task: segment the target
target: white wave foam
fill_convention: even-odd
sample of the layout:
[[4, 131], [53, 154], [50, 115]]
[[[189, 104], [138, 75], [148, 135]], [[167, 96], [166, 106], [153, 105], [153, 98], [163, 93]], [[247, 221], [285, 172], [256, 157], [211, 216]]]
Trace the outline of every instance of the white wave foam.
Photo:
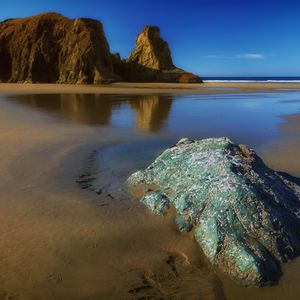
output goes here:
[[228, 82], [237, 83], [249, 83], [253, 82], [262, 83], [300, 83], [300, 80], [240, 80], [236, 79], [238, 80], [202, 80], [205, 82], [211, 82], [224, 83]]

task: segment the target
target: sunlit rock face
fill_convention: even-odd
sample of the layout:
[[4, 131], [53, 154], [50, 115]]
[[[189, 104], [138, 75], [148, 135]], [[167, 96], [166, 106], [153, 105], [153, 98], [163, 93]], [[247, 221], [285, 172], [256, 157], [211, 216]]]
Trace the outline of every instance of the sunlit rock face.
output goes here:
[[281, 275], [280, 262], [286, 262], [300, 254], [300, 191], [299, 180], [286, 174], [276, 172], [267, 167], [255, 152], [244, 146], [235, 144], [226, 138], [219, 138], [196, 141], [183, 139], [174, 146], [165, 151], [147, 168], [133, 174], [128, 180], [130, 186], [142, 185], [146, 192], [141, 201], [156, 214], [164, 214], [172, 204], [177, 210], [176, 223], [180, 231], [190, 231], [193, 227], [196, 240], [211, 263], [224, 271], [236, 281], [245, 286], [260, 286], [277, 283]]
[[160, 31], [158, 27], [146, 26], [137, 38], [136, 48], [127, 60], [122, 60], [118, 54], [111, 54], [102, 25], [99, 21], [85, 18], [69, 19], [57, 13], [46, 13], [26, 18], [10, 19], [0, 22], [0, 82], [45, 83], [98, 84], [120, 81], [151, 82], [201, 82], [200, 77], [177, 68], [173, 64], [168, 44], [160, 36]]
[[198, 83], [203, 81], [198, 76], [178, 68], [174, 65], [168, 43], [161, 38], [159, 26], [144, 26], [143, 30], [138, 34], [136, 41], [136, 46], [127, 60], [121, 60], [118, 54], [112, 56], [115, 72], [126, 81], [143, 82], [163, 82], [186, 83]]
[[135, 62], [139, 64], [152, 69], [161, 70], [168, 70], [176, 68], [173, 63], [170, 50], [167, 42], [162, 39], [160, 35], [160, 31], [159, 27], [155, 26], [145, 26], [142, 31], [138, 36], [136, 40], [136, 47], [128, 59], [128, 61]]
[[0, 23], [0, 81], [5, 82], [22, 82], [71, 83], [89, 83], [93, 84], [110, 82], [119, 80], [119, 77], [114, 74], [109, 46], [105, 37], [102, 24], [98, 21], [84, 18], [72, 20], [56, 13], [46, 13], [32, 17], [19, 19], [10, 19]]

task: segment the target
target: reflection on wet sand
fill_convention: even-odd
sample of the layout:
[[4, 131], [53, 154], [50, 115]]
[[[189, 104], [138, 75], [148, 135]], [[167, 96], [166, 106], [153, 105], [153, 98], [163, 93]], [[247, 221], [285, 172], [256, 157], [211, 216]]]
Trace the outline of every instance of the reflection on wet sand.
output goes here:
[[112, 103], [112, 101], [106, 101], [112, 98], [104, 95], [100, 95], [64, 94], [65, 95], [57, 94], [52, 95], [28, 95], [13, 97], [11, 99], [17, 102], [39, 109], [49, 112], [58, 113], [64, 117], [80, 123], [87, 124], [104, 125], [109, 123], [110, 121], [113, 106], [119, 106], [119, 103]]
[[113, 112], [121, 107], [121, 105], [127, 105], [134, 111], [136, 118], [136, 129], [143, 131], [158, 131], [164, 126], [164, 121], [168, 119], [169, 112], [170, 112], [173, 100], [173, 96], [164, 96], [152, 95], [147, 95], [141, 96], [135, 95], [122, 97], [113, 95], [91, 94], [55, 94], [51, 95], [32, 95], [16, 96], [11, 98], [12, 100], [46, 111], [60, 114], [65, 117], [83, 124], [102, 125], [106, 125], [110, 123]]
[[[51, 121], [48, 116], [44, 118], [35, 118], [36, 110], [20, 109], [14, 110], [8, 101], [0, 101], [0, 138], [2, 142], [0, 152], [0, 299], [73, 299], [198, 299], [223, 299], [222, 283], [201, 258], [198, 247], [191, 235], [181, 235], [175, 230], [173, 217], [163, 218], [150, 214], [142, 204], [134, 199], [107, 197], [105, 192], [98, 194], [79, 188], [75, 181], [84, 170], [92, 152], [100, 146], [124, 142], [132, 142], [150, 136], [135, 132], [113, 128], [86, 126], [72, 123]], [[110, 179], [114, 175], [102, 165], [103, 177]]]
[[168, 116], [171, 109], [173, 99], [172, 96], [164, 96], [164, 99], [159, 99], [162, 97], [155, 95], [149, 95], [145, 96], [141, 96], [140, 98], [136, 99], [130, 101], [130, 105], [135, 112], [136, 116], [136, 128], [140, 130], [147, 131], [159, 131], [163, 126], [164, 121], [168, 119]]
[[284, 121], [277, 125], [280, 133], [280, 138], [267, 144], [264, 148], [265, 157], [265, 161], [274, 169], [290, 173], [295, 176], [300, 177], [300, 158], [299, 154], [300, 144], [300, 114], [294, 114], [290, 115], [284, 116]]

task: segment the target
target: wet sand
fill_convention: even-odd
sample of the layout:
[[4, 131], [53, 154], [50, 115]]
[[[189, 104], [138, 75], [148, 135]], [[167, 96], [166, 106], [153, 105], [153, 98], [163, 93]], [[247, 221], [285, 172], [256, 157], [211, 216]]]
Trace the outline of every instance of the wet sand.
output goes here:
[[[149, 132], [145, 132], [105, 126], [89, 126], [85, 119], [80, 123], [70, 123], [37, 110], [11, 102], [0, 102], [0, 179], [0, 299], [140, 299], [144, 297], [155, 299], [250, 299], [298, 299], [300, 295], [299, 273], [300, 267], [300, 259], [283, 266], [284, 274], [278, 286], [259, 289], [247, 289], [239, 287], [224, 275], [213, 271], [203, 256], [192, 235], [179, 233], [175, 228], [172, 213], [163, 218], [152, 214], [138, 201], [127, 196], [124, 190], [117, 191], [117, 196], [106, 193], [116, 186], [106, 187], [101, 194], [80, 187], [76, 182], [90, 163], [95, 149], [109, 149], [110, 145], [126, 142], [149, 140], [155, 137]], [[268, 164], [274, 168], [300, 176], [299, 160], [296, 149], [300, 146], [299, 114], [284, 116], [279, 128], [282, 135], [262, 148], [256, 149]], [[103, 179], [109, 184], [114, 175], [112, 170], [103, 164], [101, 168]], [[47, 93], [45, 87], [40, 87], [34, 93]], [[155, 140], [159, 137], [166, 138], [165, 133], [156, 133]], [[33, 88], [22, 85], [31, 94]], [[50, 93], [56, 93], [54, 87], [48, 88]], [[145, 130], [145, 123], [140, 127]]]
[[277, 92], [282, 89], [287, 90], [300, 89], [300, 83], [216, 83], [208, 82], [210, 83], [194, 84], [155, 83], [116, 83], [109, 85], [101, 85], [97, 86], [93, 85], [82, 85], [50, 84], [14, 84], [0, 83], [0, 94], [41, 94], [77, 93], [86, 94], [91, 93], [114, 94], [184, 94], [214, 94], [250, 92], [254, 93], [261, 92]]
[[284, 121], [279, 125], [279, 129], [282, 134], [282, 138], [278, 140], [272, 142], [265, 146], [263, 151], [267, 154], [265, 158], [266, 163], [272, 167], [282, 171], [290, 173], [300, 178], [300, 151], [295, 151], [295, 149], [300, 149], [300, 114], [291, 114], [293, 115], [284, 116]]
[[[182, 235], [176, 231], [171, 216], [166, 219], [153, 215], [141, 204], [136, 200], [124, 198], [115, 199], [86, 190], [81, 190], [76, 181], [88, 163], [92, 151], [100, 146], [121, 142], [125, 136], [122, 130], [115, 131], [105, 127], [105, 132], [100, 128], [75, 125], [57, 121], [40, 113], [0, 102], [0, 164], [1, 168], [0, 199], [0, 299], [139, 299], [145, 296], [168, 299], [175, 296], [182, 299], [223, 299], [221, 281], [211, 271], [199, 253], [199, 249], [191, 235]], [[129, 135], [127, 130], [126, 141], [142, 138], [137, 132]]]

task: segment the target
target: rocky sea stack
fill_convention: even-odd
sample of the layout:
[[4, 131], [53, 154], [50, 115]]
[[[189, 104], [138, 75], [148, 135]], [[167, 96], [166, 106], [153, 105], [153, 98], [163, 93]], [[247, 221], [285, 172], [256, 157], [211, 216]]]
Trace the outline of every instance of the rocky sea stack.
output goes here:
[[226, 138], [193, 141], [184, 138], [174, 146], [165, 151], [145, 170], [134, 173], [128, 180], [130, 185], [143, 187], [145, 194], [141, 201], [156, 214], [164, 214], [172, 204], [177, 210], [176, 222], [177, 226], [181, 231], [191, 231], [194, 227], [195, 238], [212, 265], [217, 266], [227, 273], [236, 281], [245, 286], [260, 286], [277, 283], [281, 275], [281, 262], [286, 262], [300, 254], [300, 189], [299, 180], [286, 174], [276, 172], [266, 166], [263, 162], [255, 153], [247, 147], [235, 144]]
[[136, 47], [130, 55], [128, 59], [122, 60], [120, 59], [119, 55], [115, 55], [113, 60], [116, 73], [120, 75], [125, 81], [138, 82], [163, 82], [196, 83], [202, 82], [202, 80], [197, 76], [191, 73], [185, 71], [174, 66], [172, 59], [170, 50], [167, 42], [162, 39], [160, 35], [160, 31], [159, 27], [153, 26], [145, 26], [142, 31], [138, 36], [136, 40]]
[[121, 60], [119, 56], [111, 54], [104, 32], [102, 24], [96, 20], [81, 18], [72, 20], [56, 13], [47, 13], [27, 18], [11, 19], [0, 22], [0, 82], [56, 83], [75, 83], [98, 84], [119, 81], [182, 82], [201, 82], [200, 78], [194, 75], [174, 68], [167, 43], [160, 38], [158, 27], [146, 27], [137, 40], [137, 47], [130, 56], [128, 60]]
[[170, 50], [168, 44], [162, 39], [160, 35], [160, 31], [159, 27], [153, 26], [145, 26], [142, 31], [138, 36], [136, 40], [136, 47], [128, 59], [128, 61], [137, 63], [144, 66], [152, 69], [161, 70], [171, 70], [175, 68], [172, 59]]
[[108, 44], [104, 34], [103, 28], [101, 23], [97, 21], [89, 19], [79, 19], [71, 20], [61, 15], [54, 13], [47, 13], [28, 18], [7, 20], [0, 23], [0, 80], [3, 82], [26, 82], [35, 83], [39, 82], [50, 83], [87, 83], [92, 84], [115, 81], [119, 78], [114, 73]]

